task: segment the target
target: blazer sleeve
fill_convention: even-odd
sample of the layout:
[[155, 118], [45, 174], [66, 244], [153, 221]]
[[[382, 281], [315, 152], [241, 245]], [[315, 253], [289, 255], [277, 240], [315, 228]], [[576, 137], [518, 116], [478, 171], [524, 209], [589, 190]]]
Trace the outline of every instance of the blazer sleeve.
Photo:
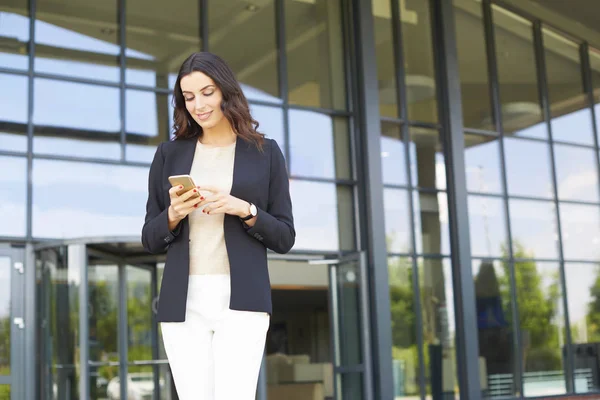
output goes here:
[[164, 161], [161, 142], [157, 149], [149, 171], [148, 188], [148, 198], [146, 208], [145, 222], [142, 229], [142, 243], [144, 248], [149, 252], [153, 254], [165, 253], [170, 244], [180, 232], [181, 228], [180, 223], [174, 231], [170, 231], [168, 227], [168, 205], [165, 205], [162, 190], [162, 180]]
[[267, 211], [258, 208], [258, 211], [255, 224], [247, 230], [247, 233], [264, 243], [266, 247], [278, 253], [283, 254], [289, 252], [294, 245], [296, 236], [293, 219], [291, 198], [289, 188], [289, 180], [285, 160], [283, 154], [276, 141], [271, 140], [271, 153], [270, 178]]

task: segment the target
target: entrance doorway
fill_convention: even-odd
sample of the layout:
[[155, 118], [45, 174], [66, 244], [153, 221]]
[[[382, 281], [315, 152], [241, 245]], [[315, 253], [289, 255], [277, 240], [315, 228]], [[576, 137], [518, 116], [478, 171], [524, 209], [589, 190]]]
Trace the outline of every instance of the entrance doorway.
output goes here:
[[[108, 241], [99, 239], [40, 246], [35, 251], [37, 271], [38, 309], [38, 376], [40, 399], [145, 400], [168, 400], [177, 399], [162, 341], [159, 325], [156, 320], [157, 301], [164, 267], [164, 256], [148, 255], [137, 241], [124, 239]], [[257, 393], [257, 399], [281, 400], [308, 399], [369, 399], [371, 395], [369, 342], [367, 324], [368, 313], [363, 253], [346, 254], [268, 254], [274, 306]]]
[[7, 247], [0, 247], [0, 399], [15, 400], [23, 398], [24, 364], [24, 329], [25, 325], [24, 310], [24, 269], [23, 250], [19, 248]]

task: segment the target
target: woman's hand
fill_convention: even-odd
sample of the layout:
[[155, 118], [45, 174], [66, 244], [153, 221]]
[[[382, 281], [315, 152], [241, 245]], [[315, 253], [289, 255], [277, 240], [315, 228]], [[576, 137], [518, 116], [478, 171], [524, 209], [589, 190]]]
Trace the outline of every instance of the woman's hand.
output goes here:
[[174, 186], [169, 191], [170, 199], [171, 203], [168, 210], [169, 230], [174, 230], [178, 223], [198, 207], [200, 202], [205, 198], [201, 196], [193, 197], [194, 195], [199, 193], [197, 188], [191, 189], [181, 195], [177, 195], [177, 192], [183, 188], [183, 186]]
[[200, 190], [212, 192], [208, 197], [199, 203], [199, 207], [206, 205], [202, 211], [208, 215], [219, 214], [228, 214], [240, 217], [244, 217], [250, 214], [250, 204], [247, 202], [213, 187], [202, 186]]

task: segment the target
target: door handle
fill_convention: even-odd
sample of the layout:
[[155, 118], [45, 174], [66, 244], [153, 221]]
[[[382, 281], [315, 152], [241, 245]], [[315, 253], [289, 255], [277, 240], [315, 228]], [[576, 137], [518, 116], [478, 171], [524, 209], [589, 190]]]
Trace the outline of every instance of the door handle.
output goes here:
[[24, 322], [23, 318], [19, 317], [15, 317], [13, 320], [13, 323], [18, 326], [19, 329], [24, 329]]

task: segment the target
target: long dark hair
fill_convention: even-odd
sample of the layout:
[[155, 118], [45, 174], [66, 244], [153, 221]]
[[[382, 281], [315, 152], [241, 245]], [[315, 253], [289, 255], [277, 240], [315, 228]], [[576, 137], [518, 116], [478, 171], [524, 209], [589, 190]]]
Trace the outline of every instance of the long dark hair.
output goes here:
[[261, 150], [264, 142], [264, 135], [257, 132], [259, 123], [251, 117], [247, 100], [233, 72], [223, 59], [216, 55], [208, 52], [196, 52], [189, 56], [182, 64], [174, 87], [173, 103], [174, 111], [173, 119], [174, 121], [173, 128], [176, 139], [186, 139], [202, 136], [202, 128], [192, 117], [186, 109], [185, 101], [180, 84], [182, 78], [195, 71], [199, 71], [211, 78], [222, 92], [221, 109], [237, 135], [248, 142], [254, 143]]

